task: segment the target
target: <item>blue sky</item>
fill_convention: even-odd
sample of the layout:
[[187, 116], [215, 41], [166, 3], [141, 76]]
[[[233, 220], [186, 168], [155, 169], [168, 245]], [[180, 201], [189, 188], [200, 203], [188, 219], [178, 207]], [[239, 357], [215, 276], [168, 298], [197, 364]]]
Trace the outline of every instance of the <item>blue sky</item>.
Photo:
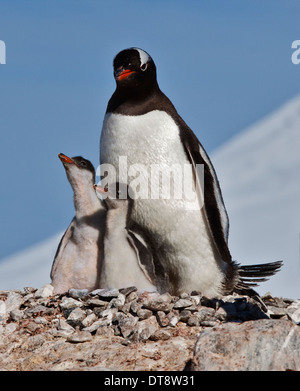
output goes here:
[[150, 53], [157, 65], [159, 86], [172, 100], [180, 114], [197, 135], [206, 149], [210, 153], [243, 129], [299, 93], [300, 65], [292, 65], [291, 58], [293, 41], [300, 38], [300, 2], [296, 0], [244, 0], [152, 1], [50, 0], [0, 0], [0, 39], [6, 43], [6, 65], [0, 65], [0, 119], [1, 139], [0, 148], [1, 180], [0, 229], [0, 258], [32, 245], [66, 228], [73, 215], [72, 192], [57, 154], [61, 152], [71, 156], [81, 155], [91, 160], [94, 165], [98, 165], [100, 132], [107, 102], [115, 87], [112, 71], [112, 58], [122, 49], [133, 46], [141, 47]]

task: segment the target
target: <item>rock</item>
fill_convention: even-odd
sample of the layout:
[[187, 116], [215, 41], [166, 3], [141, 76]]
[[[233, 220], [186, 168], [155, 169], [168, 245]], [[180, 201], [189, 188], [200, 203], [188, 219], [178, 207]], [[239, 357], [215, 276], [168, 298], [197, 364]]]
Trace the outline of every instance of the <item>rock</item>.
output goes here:
[[41, 304], [37, 304], [30, 308], [26, 308], [24, 311], [25, 316], [27, 317], [31, 317], [36, 315], [47, 314], [54, 312], [52, 308], [49, 308]]
[[111, 299], [110, 304], [109, 302], [108, 308], [119, 308], [123, 306], [124, 306], [125, 302], [125, 295], [121, 294], [120, 294], [116, 297]]
[[39, 316], [35, 318], [34, 321], [35, 323], [43, 325], [47, 325], [48, 323], [47, 319], [45, 317]]
[[124, 338], [128, 338], [130, 335], [134, 333], [134, 327], [137, 323], [139, 318], [131, 316], [128, 316], [122, 313], [117, 313], [114, 318], [113, 320], [113, 324], [117, 326], [117, 330], [115, 331], [119, 330], [121, 334]]
[[24, 315], [24, 310], [12, 310], [14, 311], [10, 311], [10, 316], [13, 321], [18, 321], [24, 318], [25, 314]]
[[114, 288], [112, 289], [97, 289], [91, 292], [90, 291], [90, 295], [95, 296], [97, 295], [98, 296], [102, 299], [110, 301], [113, 298], [115, 298], [119, 296], [119, 290]]
[[36, 335], [31, 336], [28, 338], [28, 342], [27, 351], [31, 352], [40, 347], [45, 343], [45, 340], [42, 335], [38, 334]]
[[175, 302], [175, 303], [173, 307], [175, 309], [180, 309], [192, 306], [194, 304], [193, 301], [190, 300], [186, 298], [182, 298]]
[[82, 321], [86, 318], [86, 313], [82, 308], [78, 307], [71, 311], [67, 319], [67, 323], [74, 327], [79, 326], [81, 326]]
[[205, 321], [201, 321], [200, 324], [201, 326], [206, 327], [214, 327], [219, 324], [218, 323], [217, 321], [209, 320], [203, 320]]
[[135, 340], [138, 341], [145, 341], [147, 340], [159, 330], [159, 325], [157, 322], [156, 317], [152, 315], [152, 316], [147, 319], [138, 322], [134, 330], [135, 336]]
[[66, 332], [67, 335], [69, 335], [76, 331], [75, 330], [67, 321], [63, 319], [59, 319], [57, 325], [57, 330]]
[[90, 298], [92, 299], [88, 299], [85, 303], [85, 305], [89, 306], [93, 308], [94, 307], [102, 307], [106, 308], [107, 307], [109, 303], [106, 301], [95, 298]]
[[167, 340], [171, 338], [172, 334], [166, 330], [159, 329], [154, 332], [154, 333], [150, 335], [149, 339], [153, 341], [157, 341], [162, 340], [162, 341]]
[[275, 370], [280, 371], [293, 370], [300, 371], [300, 353], [299, 349], [300, 337], [300, 328], [291, 322], [285, 320], [261, 319], [263, 320], [250, 321], [242, 323], [228, 322], [211, 329], [205, 329], [200, 335], [197, 341], [191, 368], [192, 370], [203, 371], [209, 370], [220, 371], [220, 370], [263, 371]]
[[90, 314], [82, 320], [81, 325], [82, 323], [82, 327], [88, 327], [92, 325], [97, 319], [97, 315], [96, 317], [95, 313], [92, 313]]
[[23, 296], [20, 294], [12, 291], [11, 293], [10, 291], [5, 302], [6, 308], [6, 313], [9, 313], [14, 310], [18, 310], [23, 302]]
[[54, 287], [50, 284], [45, 284], [45, 285], [38, 289], [35, 293], [35, 298], [45, 298], [53, 295], [54, 289]]
[[[0, 355], [1, 369], [6, 370], [120, 370], [167, 371], [197, 369], [213, 370], [220, 369], [297, 369], [299, 360], [296, 346], [300, 345], [299, 334], [300, 326], [300, 300], [293, 300], [274, 297], [270, 294], [257, 300], [248, 297], [235, 294], [213, 298], [202, 297], [198, 292], [182, 293], [179, 297], [155, 292], [138, 292], [135, 287], [120, 289], [97, 289], [90, 293], [85, 290], [72, 289], [62, 294], [40, 297], [35, 288], [24, 288], [24, 292], [17, 290], [0, 291]], [[7, 312], [7, 304], [11, 310]]]
[[83, 303], [82, 302], [77, 300], [70, 297], [68, 297], [64, 296], [61, 303], [60, 302], [60, 307], [62, 310], [66, 310], [78, 307], [82, 307], [83, 305]]
[[113, 318], [117, 312], [117, 309], [115, 308], [111, 308], [109, 309], [104, 310], [101, 312], [101, 316], [102, 318], [107, 320], [108, 324], [111, 324], [113, 319]]
[[[196, 315], [200, 323], [201, 322], [205, 321], [210, 320], [213, 318], [214, 318], [215, 312], [215, 310], [211, 308], [200, 307], [200, 309], [196, 312], [194, 314], [195, 317]], [[225, 309], [225, 312], [227, 315], [226, 311]]]
[[165, 327], [169, 325], [169, 319], [165, 313], [166, 312], [160, 311], [159, 310], [156, 314], [157, 320], [159, 324], [161, 327]]
[[134, 286], [132, 286], [130, 287], [119, 289], [119, 293], [120, 293], [126, 296], [127, 297], [133, 293], [134, 291], [137, 298], [137, 288]]
[[132, 302], [132, 301], [137, 299], [138, 297], [138, 292], [136, 291], [134, 291], [130, 293], [126, 296], [126, 302]]
[[181, 322], [185, 322], [186, 323], [190, 317], [191, 315], [192, 314], [190, 310], [185, 309], [181, 311], [180, 310], [179, 319]]
[[81, 330], [86, 331], [93, 333], [99, 329], [100, 328], [106, 327], [111, 325], [111, 323], [108, 319], [104, 318], [102, 318], [97, 320], [90, 325], [85, 327]]
[[76, 343], [80, 343], [87, 342], [92, 340], [92, 334], [87, 331], [78, 331], [69, 336], [67, 339], [68, 342]]
[[5, 328], [5, 334], [8, 335], [14, 332], [17, 328], [17, 324], [15, 323], [8, 323]]
[[170, 294], [166, 293], [161, 295], [158, 293], [148, 293], [147, 296], [140, 298], [143, 307], [149, 309], [153, 311], [169, 311], [172, 309], [173, 305], [171, 305], [171, 302], [172, 298]]
[[188, 326], [193, 327], [198, 326], [200, 325], [200, 321], [198, 316], [194, 314], [192, 315], [188, 318], [187, 322], [186, 322]]
[[152, 311], [147, 309], [142, 309], [142, 308], [137, 310], [136, 314], [140, 320], [144, 320], [152, 316], [153, 314], [153, 312]]
[[136, 315], [137, 313], [142, 307], [142, 305], [135, 300], [133, 300], [130, 305], [130, 308], [131, 312], [135, 313]]
[[300, 308], [300, 300], [297, 300], [289, 304], [286, 310], [287, 312], [288, 317], [296, 324], [300, 324], [300, 318], [299, 314]]
[[7, 311], [6, 313], [6, 303], [4, 301], [0, 300], [0, 316], [2, 316], [6, 315]]
[[272, 318], [274, 319], [276, 318], [280, 318], [286, 315], [287, 315], [287, 309], [282, 307], [272, 306], [268, 306], [268, 310], [267, 314]]
[[24, 287], [23, 289], [25, 294], [29, 294], [33, 293], [37, 291], [37, 288], [31, 287]]
[[294, 311], [290, 317], [293, 322], [297, 325], [300, 325], [300, 308], [298, 308], [295, 312]]
[[75, 299], [81, 299], [87, 296], [88, 294], [88, 289], [76, 289], [72, 288], [68, 290], [68, 292], [69, 296]]

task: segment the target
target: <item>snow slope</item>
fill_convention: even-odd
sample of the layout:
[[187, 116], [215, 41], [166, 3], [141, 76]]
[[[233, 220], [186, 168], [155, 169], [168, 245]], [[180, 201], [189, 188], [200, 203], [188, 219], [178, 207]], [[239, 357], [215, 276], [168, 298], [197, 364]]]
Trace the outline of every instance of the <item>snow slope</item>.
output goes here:
[[61, 233], [41, 242], [36, 245], [1, 260], [0, 265], [0, 290], [11, 289], [22, 289], [23, 287], [30, 286], [39, 288], [46, 283], [50, 283], [50, 271], [56, 250], [63, 233]]
[[258, 292], [263, 293], [269, 290], [274, 294], [294, 298], [300, 298], [300, 273], [299, 250], [300, 215], [300, 94], [269, 116], [252, 126], [224, 145], [212, 155], [212, 160], [218, 175], [230, 221], [229, 245], [233, 258], [243, 264], [249, 264], [269, 262], [280, 260], [285, 261], [281, 272], [262, 285]]
[[[218, 175], [230, 221], [229, 245], [234, 259], [243, 264], [252, 264], [284, 260], [284, 266], [281, 271], [257, 290], [262, 294], [269, 290], [274, 295], [300, 299], [300, 272], [299, 249], [300, 215], [300, 95], [299, 95], [265, 118], [239, 134], [212, 154], [211, 158]], [[38, 287], [48, 282], [53, 258], [62, 233], [57, 235], [22, 252], [0, 261], [0, 289], [20, 289], [26, 286]]]

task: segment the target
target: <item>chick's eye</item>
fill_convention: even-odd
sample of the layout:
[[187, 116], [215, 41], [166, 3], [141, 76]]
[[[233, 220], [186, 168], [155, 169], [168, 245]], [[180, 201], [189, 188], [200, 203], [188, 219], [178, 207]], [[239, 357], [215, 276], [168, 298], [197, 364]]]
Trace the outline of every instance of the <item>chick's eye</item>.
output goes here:
[[147, 69], [148, 65], [146, 62], [144, 65], [143, 63], [140, 67], [141, 70], [144, 71]]

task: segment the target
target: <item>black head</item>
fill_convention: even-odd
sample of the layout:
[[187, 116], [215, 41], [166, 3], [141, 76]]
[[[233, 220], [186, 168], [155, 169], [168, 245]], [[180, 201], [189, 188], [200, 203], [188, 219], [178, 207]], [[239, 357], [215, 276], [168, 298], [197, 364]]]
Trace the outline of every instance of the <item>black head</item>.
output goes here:
[[119, 90], [123, 90], [123, 89], [135, 91], [139, 89], [148, 89], [152, 87], [156, 84], [156, 67], [150, 55], [142, 49], [136, 48], [129, 48], [118, 53], [114, 59], [113, 65], [114, 69], [114, 76]]

